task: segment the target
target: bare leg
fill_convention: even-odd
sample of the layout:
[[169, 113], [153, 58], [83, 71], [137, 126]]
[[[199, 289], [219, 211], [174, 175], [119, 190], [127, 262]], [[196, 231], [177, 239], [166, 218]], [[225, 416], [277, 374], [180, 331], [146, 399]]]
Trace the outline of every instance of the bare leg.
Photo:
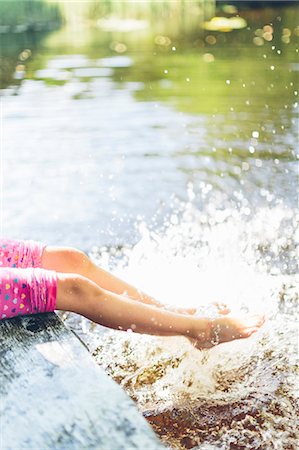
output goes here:
[[[154, 306], [135, 301], [127, 297], [119, 295], [103, 289], [89, 279], [79, 275], [75, 274], [58, 273], [58, 283], [56, 309], [71, 311], [82, 315], [95, 322], [110, 328], [121, 330], [126, 330], [130, 329], [139, 333], [151, 334], [164, 336], [173, 335], [191, 335], [191, 330], [194, 325], [191, 315], [187, 315], [179, 314], [161, 309]], [[207, 327], [208, 319], [195, 320], [198, 330], [204, 332]]]
[[[180, 314], [161, 309], [154, 306], [134, 301], [126, 297], [104, 290], [90, 280], [79, 275], [58, 273], [57, 309], [71, 311], [82, 315], [95, 322], [110, 328], [121, 330], [131, 329], [137, 333], [141, 333], [164, 336], [180, 335], [190, 338], [198, 348], [210, 347], [219, 343], [250, 336], [263, 323], [263, 319], [258, 317], [242, 320], [235, 318], [222, 318], [212, 322], [210, 319]], [[215, 342], [215, 333], [210, 331], [217, 329], [217, 342]]]
[[[82, 275], [95, 283], [100, 287], [108, 291], [127, 296], [134, 300], [137, 300], [143, 303], [159, 307], [165, 307], [162, 303], [108, 272], [95, 265], [86, 254], [76, 249], [65, 247], [57, 247], [47, 246], [44, 251], [42, 257], [42, 268], [56, 270], [57, 272], [68, 273], [74, 273]], [[184, 313], [194, 314], [196, 310], [192, 308], [187, 309], [183, 308], [173, 309], [171, 310]]]

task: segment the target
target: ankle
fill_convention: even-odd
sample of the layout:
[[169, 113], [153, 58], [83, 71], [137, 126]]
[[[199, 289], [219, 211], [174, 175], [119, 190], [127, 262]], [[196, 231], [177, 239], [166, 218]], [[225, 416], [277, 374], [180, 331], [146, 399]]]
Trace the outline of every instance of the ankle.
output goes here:
[[212, 338], [213, 334], [213, 320], [209, 318], [199, 318], [194, 317], [193, 325], [191, 330], [190, 331], [190, 337], [191, 337], [204, 343], [206, 342], [210, 342]]

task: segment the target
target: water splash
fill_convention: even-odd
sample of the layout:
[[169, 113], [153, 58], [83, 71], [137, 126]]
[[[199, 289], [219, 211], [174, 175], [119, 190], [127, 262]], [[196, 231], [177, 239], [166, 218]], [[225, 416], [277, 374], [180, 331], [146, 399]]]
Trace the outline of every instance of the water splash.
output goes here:
[[282, 206], [259, 210], [255, 215], [248, 216], [241, 208], [238, 213], [234, 208], [218, 209], [210, 202], [203, 211], [193, 205], [194, 196], [191, 188], [188, 203], [180, 206], [179, 210], [169, 216], [163, 229], [152, 231], [143, 223], [139, 223], [140, 241], [132, 248], [94, 249], [93, 256], [100, 265], [112, 269], [117, 274], [165, 303], [180, 306], [197, 306], [199, 314], [210, 315], [216, 313], [207, 303], [214, 301], [226, 302], [234, 314], [264, 312], [268, 319], [263, 328], [249, 339], [224, 344], [207, 351], [197, 351], [186, 338], [178, 337], [163, 338], [111, 331], [103, 335], [102, 328], [83, 319], [84, 335], [98, 363], [118, 382], [123, 386], [164, 441], [173, 448], [226, 449], [256, 448], [295, 449], [297, 440], [294, 431], [296, 419], [295, 399], [296, 395], [295, 375], [297, 354], [296, 293], [296, 256], [295, 216], [292, 211]]

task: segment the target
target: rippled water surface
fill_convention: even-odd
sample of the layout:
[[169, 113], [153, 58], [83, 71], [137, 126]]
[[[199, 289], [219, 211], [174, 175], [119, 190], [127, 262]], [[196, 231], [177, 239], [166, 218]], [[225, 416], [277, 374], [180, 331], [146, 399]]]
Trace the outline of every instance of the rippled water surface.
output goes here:
[[106, 330], [72, 314], [60, 313], [61, 317], [84, 339], [100, 365], [127, 390], [164, 442], [173, 448], [224, 449], [295, 449], [297, 420], [296, 398], [297, 330], [296, 254], [297, 178], [296, 150], [298, 135], [298, 13], [294, 6], [282, 9], [262, 9], [241, 12], [247, 23], [246, 29], [229, 32], [202, 32], [200, 27], [176, 26], [176, 21], [125, 21], [119, 22], [99, 21], [97, 27], [78, 27], [59, 30], [43, 36], [28, 34], [3, 36], [1, 47], [1, 88], [3, 135], [3, 203], [2, 232], [8, 236], [43, 240], [49, 243], [77, 246], [88, 252], [95, 261], [165, 302], [178, 305], [195, 305], [199, 314], [215, 314], [208, 302], [217, 300], [226, 302], [235, 313], [264, 312], [268, 320], [262, 329], [249, 339], [221, 345], [208, 351], [197, 351], [184, 338], [160, 338]]

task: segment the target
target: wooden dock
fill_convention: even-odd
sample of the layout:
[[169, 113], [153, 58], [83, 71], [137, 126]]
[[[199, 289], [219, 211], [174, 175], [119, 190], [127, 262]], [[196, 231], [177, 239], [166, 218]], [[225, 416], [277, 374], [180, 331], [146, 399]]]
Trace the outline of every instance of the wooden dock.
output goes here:
[[0, 320], [0, 450], [16, 450], [23, 449], [38, 450], [59, 449], [140, 450], [160, 450], [164, 448], [146, 421], [138, 411], [134, 403], [121, 388], [98, 367], [88, 351], [76, 335], [65, 326], [55, 313], [47, 313]]

